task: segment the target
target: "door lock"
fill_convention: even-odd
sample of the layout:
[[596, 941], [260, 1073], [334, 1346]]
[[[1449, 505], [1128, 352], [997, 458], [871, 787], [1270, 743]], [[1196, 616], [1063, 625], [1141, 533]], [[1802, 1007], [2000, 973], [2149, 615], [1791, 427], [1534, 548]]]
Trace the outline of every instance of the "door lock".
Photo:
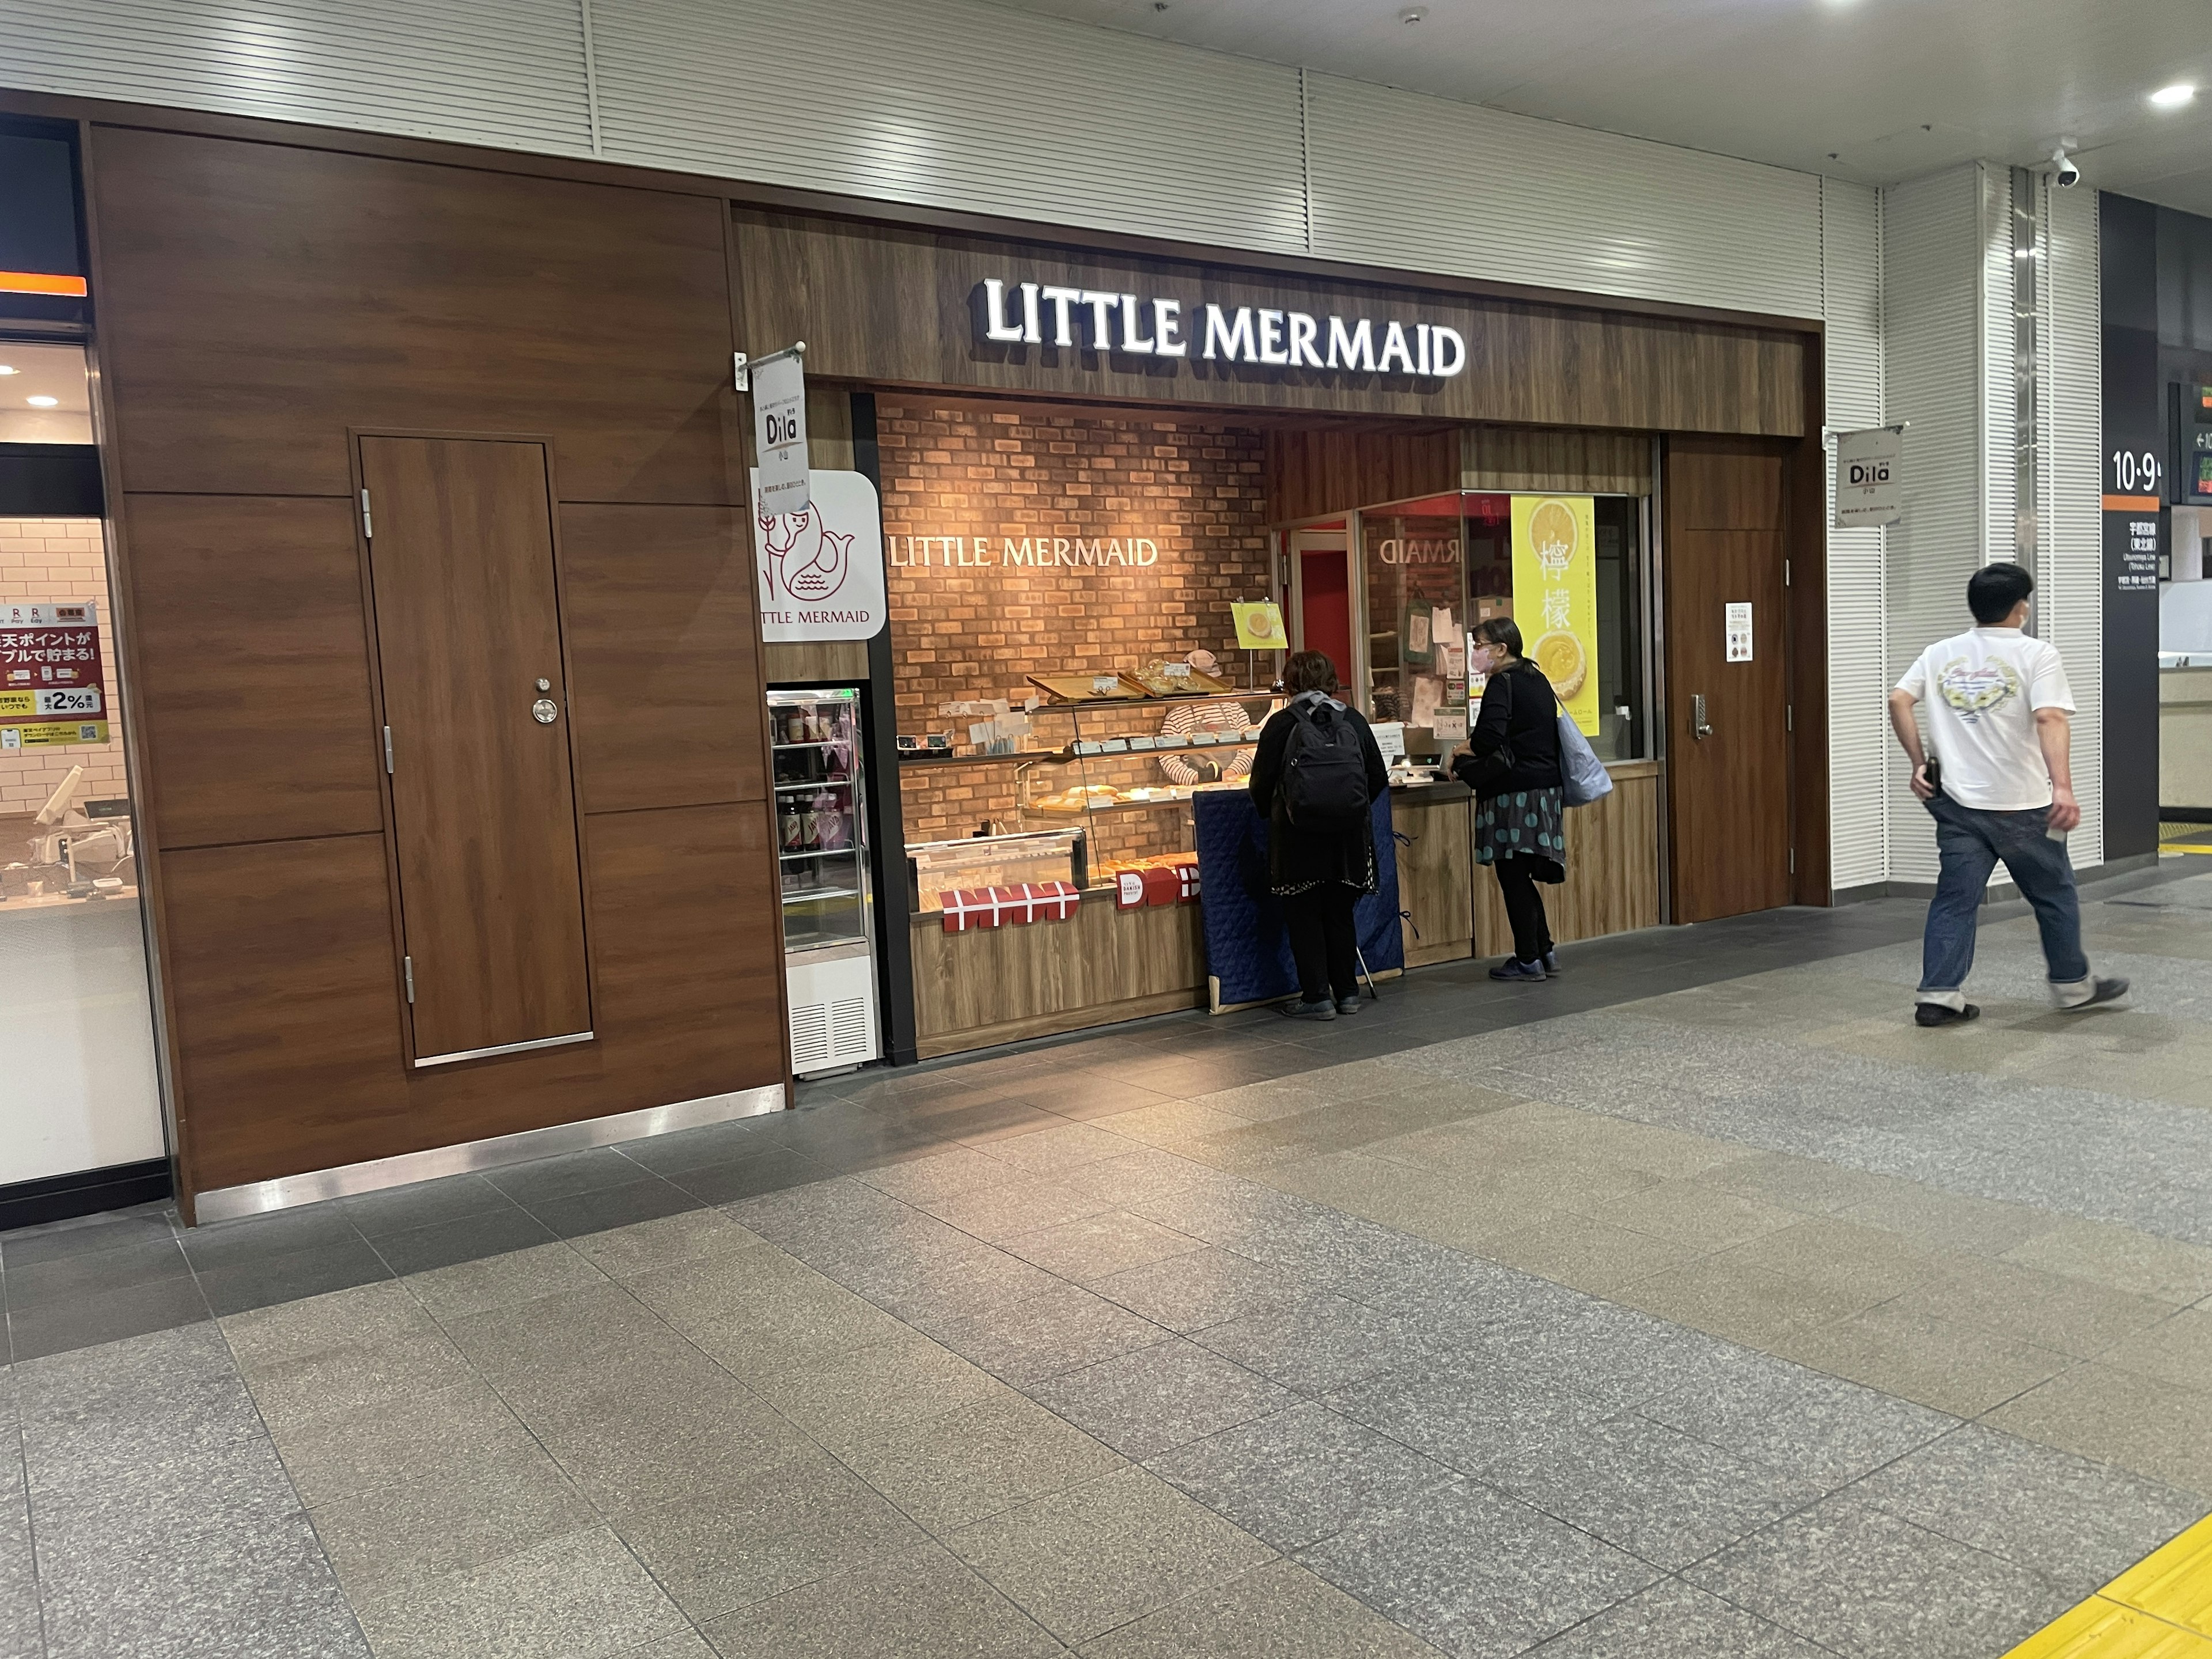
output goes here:
[[549, 692], [551, 689], [550, 680], [543, 678], [535, 679], [535, 689], [541, 693]]
[[558, 717], [558, 705], [549, 697], [540, 697], [532, 703], [531, 709], [532, 717], [540, 725], [551, 725]]
[[1706, 699], [1703, 694], [1693, 694], [1691, 700], [1692, 733], [1693, 738], [1700, 741], [1712, 735], [1713, 729], [1707, 720]]

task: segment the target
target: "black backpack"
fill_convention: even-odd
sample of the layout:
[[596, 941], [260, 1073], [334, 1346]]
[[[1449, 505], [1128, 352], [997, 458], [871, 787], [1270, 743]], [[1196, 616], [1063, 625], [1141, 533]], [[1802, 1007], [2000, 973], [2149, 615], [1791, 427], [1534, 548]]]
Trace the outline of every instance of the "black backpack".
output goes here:
[[1285, 743], [1280, 791], [1287, 817], [1301, 830], [1334, 833], [1346, 833], [1363, 819], [1370, 807], [1365, 759], [1357, 727], [1345, 714], [1324, 701], [1292, 702], [1293, 724]]

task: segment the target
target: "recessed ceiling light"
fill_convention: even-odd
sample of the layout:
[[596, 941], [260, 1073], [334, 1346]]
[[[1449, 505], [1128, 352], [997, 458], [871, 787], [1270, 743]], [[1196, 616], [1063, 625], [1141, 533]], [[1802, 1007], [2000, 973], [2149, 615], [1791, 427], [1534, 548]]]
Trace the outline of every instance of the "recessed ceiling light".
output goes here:
[[2191, 83], [2177, 83], [2157, 90], [2150, 95], [2150, 101], [2161, 107], [2177, 107], [2191, 102], [2196, 94], [2197, 88]]
[[21, 373], [17, 368], [10, 365], [0, 364], [0, 376], [11, 376]]
[[25, 399], [30, 406], [42, 409], [56, 407], [59, 402], [58, 398], [47, 395], [33, 395]]
[[1410, 6], [1397, 13], [1398, 21], [1404, 25], [1417, 25], [1423, 21], [1427, 15], [1425, 8], [1419, 6]]

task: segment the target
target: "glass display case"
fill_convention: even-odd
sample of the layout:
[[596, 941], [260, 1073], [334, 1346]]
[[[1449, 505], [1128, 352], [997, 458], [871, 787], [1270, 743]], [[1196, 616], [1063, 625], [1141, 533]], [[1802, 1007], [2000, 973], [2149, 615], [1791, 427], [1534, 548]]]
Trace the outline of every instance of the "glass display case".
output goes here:
[[843, 1068], [878, 1057], [876, 995], [863, 762], [857, 688], [770, 690], [768, 702], [793, 1070], [803, 1075]]
[[1089, 885], [1086, 830], [1074, 827], [1039, 830], [931, 842], [909, 842], [906, 848], [911, 910], [930, 913], [943, 908], [943, 895], [957, 890], [1062, 882], [1081, 888]]
[[[1028, 712], [1030, 748], [1008, 754], [958, 754], [941, 758], [906, 756], [901, 767], [911, 857], [963, 841], [1014, 842], [1051, 830], [1080, 831], [1081, 859], [1073, 872], [1019, 879], [1073, 879], [1085, 885], [1106, 885], [1124, 868], [1186, 860], [1194, 856], [1190, 800], [1201, 789], [1244, 787], [1260, 725], [1277, 702], [1271, 690], [1253, 690], [1222, 695], [1044, 702]], [[916, 868], [921, 903], [931, 903], [931, 884]]]

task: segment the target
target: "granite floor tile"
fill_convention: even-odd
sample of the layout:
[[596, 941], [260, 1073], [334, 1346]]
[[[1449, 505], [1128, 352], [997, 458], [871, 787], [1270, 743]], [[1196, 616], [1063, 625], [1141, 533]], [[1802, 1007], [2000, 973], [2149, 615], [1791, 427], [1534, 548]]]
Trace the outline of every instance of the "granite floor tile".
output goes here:
[[1005, 1248], [1036, 1266], [1075, 1283], [1090, 1284], [1131, 1268], [1200, 1249], [1202, 1241], [1123, 1210], [1109, 1210], [1078, 1219], [1014, 1235], [1005, 1241]]
[[917, 1426], [848, 1449], [841, 1455], [853, 1469], [902, 1510], [939, 1536], [1047, 1494], [1112, 1473], [1124, 1464], [1123, 1456], [1041, 1406], [1012, 1395], [930, 1419]]
[[2212, 1294], [2212, 1248], [2158, 1237], [2114, 1224], [2069, 1218], [2003, 1253], [2003, 1260], [2172, 1303], [2191, 1304]]
[[1037, 1107], [1079, 1121], [1092, 1121], [1175, 1097], [1171, 1093], [1115, 1078], [1073, 1071], [1061, 1071], [1046, 1079], [1030, 1080], [1020, 1085], [1019, 1097]]
[[625, 1281], [640, 1301], [688, 1340], [739, 1375], [757, 1379], [893, 1339], [903, 1331], [899, 1322], [845, 1287], [776, 1252], [763, 1252], [740, 1267], [710, 1259], [641, 1272]]
[[1790, 1516], [1687, 1571], [1691, 1583], [1851, 1659], [1980, 1659], [2008, 1650], [2078, 1600], [2081, 1589], [2065, 1590], [2020, 1567], [1893, 1516], [1838, 1497]]
[[1794, 1224], [1718, 1253], [1717, 1259], [1723, 1263], [1747, 1265], [1837, 1292], [1852, 1300], [1887, 1299], [1939, 1276], [1945, 1253], [1929, 1249], [1899, 1234], [1831, 1216], [1804, 1217]]
[[131, 1244], [156, 1243], [174, 1239], [173, 1212], [163, 1203], [15, 1229], [0, 1234], [0, 1271], [71, 1255], [97, 1253]]
[[526, 1206], [532, 1216], [557, 1237], [571, 1238], [700, 1208], [712, 1201], [664, 1178], [647, 1173], [633, 1181], [553, 1197], [532, 1200]]
[[90, 1348], [211, 1320], [210, 1305], [198, 1282], [191, 1278], [167, 1279], [79, 1300], [62, 1299], [9, 1310], [7, 1324], [12, 1357], [16, 1364]]
[[1318, 1292], [1200, 1329], [1192, 1338], [1202, 1346], [1279, 1384], [1306, 1395], [1322, 1395], [1389, 1369], [1436, 1354], [1443, 1342], [1431, 1324], [1411, 1313], [1376, 1309], [1328, 1292]]
[[[628, 1279], [659, 1268], [709, 1260], [723, 1263], [763, 1247], [765, 1242], [716, 1209], [700, 1209], [628, 1224], [569, 1240], [570, 1249], [613, 1279]], [[764, 1258], [758, 1258], [736, 1272], [747, 1273], [764, 1263]]]
[[781, 1371], [757, 1381], [763, 1398], [798, 1428], [835, 1452], [938, 1418], [961, 1407], [1005, 1395], [1010, 1391], [997, 1379], [920, 1333], [910, 1334], [796, 1370]]
[[1152, 1472], [1273, 1548], [1287, 1553], [1378, 1513], [1416, 1506], [1419, 1496], [1455, 1479], [1445, 1468], [1316, 1403], [1307, 1402], [1190, 1443], [1148, 1462]]
[[436, 1322], [403, 1282], [381, 1281], [230, 1316], [220, 1323], [240, 1370], [250, 1376], [275, 1364], [334, 1348], [434, 1339], [440, 1334]]
[[477, 1464], [495, 1462], [535, 1450], [537, 1443], [495, 1390], [474, 1376], [453, 1387], [362, 1411], [298, 1431], [276, 1431], [275, 1441], [302, 1501], [312, 1509], [428, 1478], [447, 1476]]
[[1487, 1470], [1485, 1481], [1667, 1571], [1677, 1570], [1821, 1497], [1824, 1484], [1752, 1462], [1632, 1413], [1607, 1420]]
[[1433, 1659], [1435, 1650], [1291, 1561], [1275, 1561], [1259, 1566], [1224, 1584], [1121, 1626], [1081, 1648], [1085, 1659]]
[[2177, 1304], [2006, 1261], [1969, 1258], [1948, 1263], [1941, 1276], [1903, 1294], [1893, 1305], [1899, 1313], [1930, 1314], [2084, 1358], [2100, 1352], [2136, 1331], [2152, 1327], [2178, 1310]]
[[1051, 1127], [993, 1142], [989, 1154], [1028, 1176], [1052, 1176], [1102, 1159], [1126, 1155], [1136, 1148], [1128, 1139], [1097, 1124], [1062, 1121]]
[[2158, 1324], [2134, 1333], [2096, 1357], [2100, 1364], [2148, 1376], [2178, 1387], [2212, 1391], [2212, 1311], [2201, 1306], [2185, 1309]]
[[1881, 1293], [1863, 1289], [1851, 1291], [1790, 1278], [1741, 1261], [1711, 1255], [1687, 1264], [1632, 1280], [1615, 1292], [1620, 1300], [1665, 1318], [1752, 1346], [1765, 1346], [1800, 1330], [1845, 1319], [1883, 1300]]
[[100, 1251], [53, 1255], [8, 1267], [6, 1275], [9, 1309], [26, 1311], [56, 1302], [81, 1302], [191, 1276], [191, 1265], [175, 1238], [161, 1237], [125, 1242]]
[[925, 1330], [948, 1348], [1014, 1387], [1023, 1388], [1167, 1340], [1171, 1333], [1085, 1288], [1054, 1279], [1052, 1287], [1033, 1296], [938, 1320], [921, 1322]]
[[2062, 1587], [2101, 1585], [2203, 1516], [2208, 1499], [1974, 1424], [1967, 1424], [1861, 1479], [1843, 1494], [2045, 1576]]
[[826, 1164], [787, 1148], [763, 1145], [761, 1149], [720, 1162], [669, 1172], [666, 1180], [708, 1205], [732, 1205], [801, 1186], [820, 1182], [835, 1174]]
[[101, 1472], [98, 1479], [80, 1479], [75, 1464], [46, 1464], [38, 1467], [30, 1487], [38, 1534], [49, 1553], [126, 1561], [139, 1553], [169, 1549], [200, 1532], [248, 1529], [291, 1516], [301, 1504], [277, 1454], [267, 1438], [255, 1436], [190, 1451], [174, 1450]]
[[196, 1266], [196, 1279], [211, 1310], [219, 1316], [392, 1277], [393, 1270], [369, 1242], [356, 1234], [332, 1243], [218, 1267]]
[[1648, 1565], [1498, 1492], [1463, 1483], [1426, 1494], [1405, 1510], [1346, 1529], [1298, 1553], [1297, 1559], [1331, 1583], [1457, 1659], [1506, 1659], [1642, 1590], [1661, 1576]]
[[514, 1210], [513, 1201], [480, 1174], [463, 1174], [338, 1200], [338, 1206], [356, 1230], [372, 1240], [475, 1216]]
[[697, 1126], [692, 1128], [617, 1143], [611, 1149], [640, 1168], [666, 1177], [674, 1172], [725, 1163], [764, 1146], [762, 1136], [779, 1115], [772, 1113]]
[[333, 1568], [349, 1595], [356, 1599], [374, 1595], [388, 1583], [414, 1583], [477, 1567], [598, 1525], [599, 1517], [549, 1456], [535, 1448], [325, 1505], [312, 1511], [313, 1522]]
[[50, 1659], [114, 1659], [128, 1654], [204, 1659], [368, 1659], [369, 1650], [305, 1515], [295, 1513], [191, 1535], [185, 1547], [153, 1550], [119, 1559], [100, 1540], [75, 1550], [40, 1542], [39, 1566]]
[[452, 1321], [562, 1293], [605, 1285], [606, 1277], [567, 1243], [539, 1240], [532, 1247], [471, 1259], [408, 1276], [406, 1287], [437, 1320]]
[[1170, 1340], [1033, 1384], [1027, 1391], [1044, 1406], [1126, 1456], [1140, 1460], [1295, 1404], [1297, 1395], [1184, 1339]]
[[599, 1146], [486, 1171], [483, 1178], [515, 1202], [528, 1206], [584, 1192], [624, 1184], [639, 1178], [641, 1166], [613, 1146]]
[[326, 1348], [258, 1367], [248, 1378], [256, 1404], [270, 1428], [295, 1434], [314, 1425], [342, 1419], [352, 1413], [447, 1388], [469, 1378], [469, 1364], [442, 1331], [425, 1334]]
[[1157, 1324], [1187, 1334], [1297, 1299], [1309, 1291], [1300, 1280], [1230, 1251], [1209, 1246], [1121, 1271], [1093, 1281], [1090, 1289]]
[[1176, 1191], [1230, 1179], [1207, 1165], [1157, 1147], [1139, 1146], [1126, 1153], [1071, 1167], [1055, 1177], [1065, 1184], [1097, 1195], [1120, 1207], [1137, 1209], [1144, 1200]]
[[1130, 1468], [1036, 1501], [962, 1529], [947, 1544], [973, 1570], [1061, 1641], [1074, 1646], [1220, 1583], [1272, 1558], [1271, 1549], [1141, 1468]]
[[954, 1146], [946, 1151], [866, 1171], [858, 1177], [862, 1182], [902, 1201], [927, 1207], [935, 1201], [1024, 1179], [1024, 1174], [1004, 1161], [966, 1146]]
[[970, 1188], [945, 1196], [915, 1200], [920, 1207], [975, 1237], [996, 1243], [1025, 1232], [1079, 1219], [1115, 1206], [1106, 1200], [1065, 1182], [1042, 1178], [1018, 1176], [1012, 1181]]
[[903, 1555], [872, 1560], [856, 1570], [830, 1576], [710, 1622], [703, 1627], [721, 1659], [846, 1659], [860, 1653], [888, 1659], [1033, 1659], [1065, 1651], [1059, 1642], [941, 1547], [930, 1543]]
[[1780, 1470], [1838, 1487], [1954, 1428], [1954, 1417], [1767, 1356], [1741, 1352], [1718, 1358], [1693, 1382], [1640, 1406], [1641, 1413], [1731, 1452]]
[[1578, 1434], [1609, 1413], [1609, 1407], [1594, 1396], [1568, 1388], [1527, 1380], [1508, 1364], [1461, 1360], [1425, 1362], [1382, 1374], [1325, 1396], [1324, 1402], [1335, 1411], [1462, 1474], [1476, 1474], [1553, 1440]]
[[404, 1583], [356, 1599], [356, 1610], [379, 1659], [478, 1659], [495, 1652], [506, 1659], [605, 1659], [686, 1627], [682, 1615], [611, 1530], [599, 1528], [561, 1537], [477, 1569]]
[[1677, 1241], [1666, 1240], [1587, 1216], [1561, 1212], [1527, 1227], [1502, 1232], [1486, 1244], [1482, 1253], [1489, 1258], [1593, 1294], [1609, 1295], [1656, 1274], [1690, 1265], [1705, 1252]]
[[1837, 1323], [1790, 1334], [1771, 1345], [1773, 1352], [1821, 1371], [1960, 1417], [1978, 1416], [2075, 1364], [2070, 1356], [1972, 1325], [1908, 1310], [1893, 1303]]
[[551, 1243], [556, 1235], [535, 1216], [501, 1198], [501, 1207], [432, 1223], [420, 1227], [383, 1234], [370, 1242], [392, 1273], [406, 1275], [478, 1261], [506, 1252], [526, 1250]]
[[716, 1486], [734, 1484], [811, 1454], [814, 1448], [799, 1427], [741, 1384], [718, 1373], [686, 1379], [673, 1388], [635, 1395], [618, 1394], [609, 1402], [583, 1407], [568, 1402], [528, 1416], [528, 1425], [593, 1505], [615, 1518]]
[[526, 1301], [447, 1317], [442, 1323], [455, 1347], [496, 1387], [508, 1390], [518, 1401], [535, 1395], [561, 1397], [600, 1372], [654, 1363], [679, 1366], [697, 1362], [697, 1351], [644, 1302], [646, 1285], [635, 1280], [625, 1285], [600, 1282]]
[[877, 1556], [905, 1554], [925, 1541], [924, 1531], [842, 1463], [817, 1450], [745, 1479], [702, 1489], [678, 1499], [629, 1512], [616, 1522], [623, 1539], [686, 1615], [697, 1623], [857, 1567]]
[[1828, 1650], [1678, 1579], [1666, 1579], [1534, 1649], [1531, 1659], [1832, 1659]]
[[650, 1640], [639, 1646], [623, 1650], [610, 1659], [717, 1659], [714, 1650], [705, 1637], [694, 1629], [687, 1629], [675, 1634]]
[[1938, 1248], [1994, 1257], [2015, 1249], [2057, 1224], [2057, 1218], [2034, 1208], [1950, 1192], [1915, 1182], [1898, 1182], [1845, 1212], [1852, 1221], [1891, 1231]]
[[2203, 1411], [2203, 1394], [2093, 1361], [2075, 1367], [1986, 1414], [1988, 1425], [2048, 1446], [2075, 1453], [2212, 1498], [2212, 1421]]
[[75, 1486], [98, 1486], [131, 1478], [144, 1467], [195, 1456], [240, 1441], [259, 1441], [264, 1435], [263, 1421], [245, 1384], [235, 1374], [214, 1373], [170, 1378], [137, 1400], [102, 1401], [96, 1408], [70, 1416], [25, 1411], [23, 1448], [27, 1475], [34, 1500], [44, 1492]]

